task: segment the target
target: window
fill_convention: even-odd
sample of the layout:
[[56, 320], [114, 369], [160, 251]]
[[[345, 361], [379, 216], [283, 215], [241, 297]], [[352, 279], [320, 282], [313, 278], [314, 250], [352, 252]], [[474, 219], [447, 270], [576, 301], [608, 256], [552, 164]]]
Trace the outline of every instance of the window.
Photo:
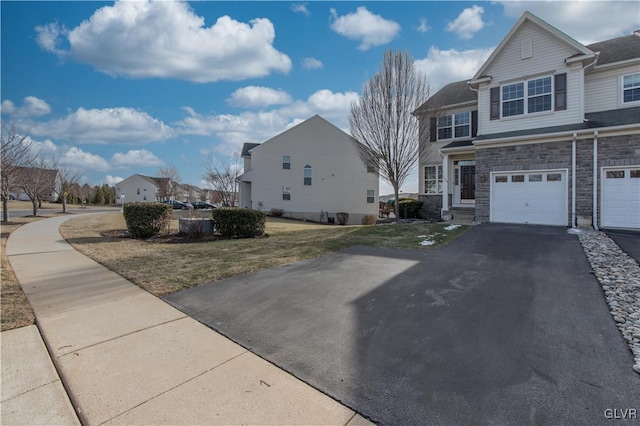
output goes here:
[[147, 197], [148, 196], [144, 195], [143, 200], [146, 201], [147, 201]]
[[367, 203], [375, 203], [375, 190], [367, 190]]
[[468, 137], [471, 136], [471, 112], [469, 111], [438, 117], [437, 122], [438, 132], [437, 130], [438, 140], [445, 139]]
[[291, 188], [287, 186], [283, 187], [282, 199], [285, 201], [290, 201], [291, 199]]
[[626, 103], [640, 101], [640, 73], [629, 75], [623, 76], [623, 102]]
[[367, 163], [367, 172], [370, 173], [374, 173], [376, 172], [376, 168], [375, 165], [369, 163], [368, 165]]
[[517, 183], [522, 182], [524, 182], [524, 175], [512, 175], [511, 178], [511, 182]]
[[503, 176], [505, 175], [501, 176], [496, 176], [495, 178], [495, 182], [498, 183], [506, 183], [507, 181], [507, 176]]
[[290, 169], [291, 167], [291, 161], [290, 156], [283, 156], [283, 163], [282, 168], [285, 169]]
[[502, 87], [502, 116], [505, 117], [524, 114], [524, 83], [517, 83]]
[[529, 182], [542, 182], [542, 175], [540, 174], [537, 174], [533, 175], [529, 175]]
[[312, 185], [312, 169], [310, 165], [305, 165], [304, 168], [304, 185]]
[[561, 176], [563, 176], [559, 173], [549, 173], [551, 174], [547, 174], [547, 179], [545, 179], [549, 182], [561, 181], [562, 180]]
[[140, 195], [140, 188], [137, 188], [137, 195]]
[[630, 170], [630, 178], [640, 178], [640, 169]]
[[[502, 117], [506, 117], [533, 113], [552, 110], [552, 77], [544, 77], [538, 79], [515, 83], [508, 85], [502, 86]], [[566, 95], [564, 91], [560, 96], [564, 106]], [[525, 97], [525, 83], [527, 88]]]
[[424, 173], [425, 171], [425, 193], [430, 194], [437, 194], [442, 193], [442, 184], [443, 180], [442, 173], [442, 167], [439, 165], [435, 165], [433, 166], [425, 166]]
[[551, 77], [546, 77], [536, 80], [532, 80], [527, 83], [528, 87], [528, 113], [531, 113], [543, 111], [551, 111], [551, 98], [552, 88]]
[[607, 171], [606, 174], [606, 178], [609, 179], [617, 179], [624, 178], [624, 174], [625, 174], [623, 170], [618, 170], [614, 171]]
[[447, 116], [438, 117], [438, 139], [448, 139], [452, 138], [452, 115], [445, 115]]

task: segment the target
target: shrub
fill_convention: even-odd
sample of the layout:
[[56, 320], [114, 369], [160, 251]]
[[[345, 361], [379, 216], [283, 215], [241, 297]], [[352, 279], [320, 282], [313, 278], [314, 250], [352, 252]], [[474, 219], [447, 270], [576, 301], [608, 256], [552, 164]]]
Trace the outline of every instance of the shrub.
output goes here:
[[123, 212], [127, 227], [133, 237], [139, 239], [149, 238], [160, 234], [164, 228], [168, 230], [172, 213], [172, 206], [160, 203], [148, 203], [136, 202], [124, 204]]
[[345, 212], [338, 212], [337, 214], [336, 212], [336, 217], [340, 225], [344, 225], [348, 222], [349, 216], [349, 214]]
[[362, 225], [374, 225], [377, 221], [377, 217], [374, 215], [366, 215], [362, 217]]
[[284, 212], [284, 210], [276, 208], [272, 208], [270, 211], [270, 216], [275, 217], [279, 217], [283, 216]]
[[249, 238], [258, 237], [264, 235], [265, 228], [266, 214], [260, 211], [242, 208], [219, 208], [212, 211], [212, 218], [215, 228], [223, 237], [230, 238]]
[[418, 200], [410, 199], [400, 199], [399, 204], [399, 213], [402, 218], [419, 218], [420, 210], [424, 202]]

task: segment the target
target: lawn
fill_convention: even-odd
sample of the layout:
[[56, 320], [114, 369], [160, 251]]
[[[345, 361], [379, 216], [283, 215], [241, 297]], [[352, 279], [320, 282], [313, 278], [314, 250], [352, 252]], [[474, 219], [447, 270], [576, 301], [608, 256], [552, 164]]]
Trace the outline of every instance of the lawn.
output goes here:
[[[369, 226], [333, 226], [273, 218], [268, 219], [266, 227], [267, 237], [252, 239], [175, 243], [157, 241], [151, 242], [113, 236], [113, 231], [126, 228], [121, 212], [70, 219], [61, 226], [61, 234], [77, 250], [126, 278], [142, 288], [157, 296], [200, 285], [220, 279], [315, 257], [350, 246], [363, 245], [426, 250], [447, 243], [461, 234], [467, 227], [445, 230], [442, 224], [404, 224]], [[172, 230], [177, 229], [177, 220], [172, 220]]]

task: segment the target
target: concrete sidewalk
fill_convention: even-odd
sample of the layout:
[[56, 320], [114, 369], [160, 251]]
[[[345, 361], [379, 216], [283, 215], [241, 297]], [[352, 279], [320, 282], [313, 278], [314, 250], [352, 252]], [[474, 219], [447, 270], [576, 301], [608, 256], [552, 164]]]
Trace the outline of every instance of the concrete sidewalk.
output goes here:
[[[23, 226], [12, 233], [7, 245], [7, 255], [19, 281], [35, 312], [37, 324], [82, 423], [87, 424], [318, 424], [352, 425], [369, 423], [356, 413], [172, 307], [76, 251], [63, 240], [57, 229], [69, 216], [48, 219]], [[7, 343], [3, 332], [3, 346]]]

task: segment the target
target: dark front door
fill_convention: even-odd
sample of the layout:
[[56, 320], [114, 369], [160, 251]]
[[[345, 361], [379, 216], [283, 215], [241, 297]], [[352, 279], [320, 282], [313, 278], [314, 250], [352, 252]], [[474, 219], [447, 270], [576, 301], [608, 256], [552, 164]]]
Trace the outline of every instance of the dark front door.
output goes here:
[[475, 200], [475, 166], [473, 165], [471, 166], [461, 166], [461, 184], [462, 182], [461, 191], [461, 200]]

